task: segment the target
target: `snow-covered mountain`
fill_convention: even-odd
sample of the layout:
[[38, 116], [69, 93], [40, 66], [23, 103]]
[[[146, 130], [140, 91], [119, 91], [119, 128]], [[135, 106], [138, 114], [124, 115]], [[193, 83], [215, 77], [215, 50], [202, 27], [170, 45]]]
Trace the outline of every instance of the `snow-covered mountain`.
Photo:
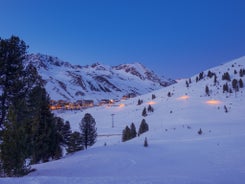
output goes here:
[[[70, 121], [73, 130], [79, 130], [79, 123], [86, 112], [95, 117], [98, 134], [98, 139], [95, 145], [87, 150], [68, 155], [60, 160], [32, 166], [38, 170], [22, 178], [14, 179], [0, 179], [0, 183], [7, 184], [21, 183], [30, 184], [34, 183], [45, 184], [57, 183], [64, 184], [69, 183], [73, 184], [84, 183], [94, 184], [99, 183], [107, 184], [144, 183], [160, 184], [164, 183], [171, 184], [194, 183], [203, 184], [230, 183], [243, 184], [245, 179], [245, 118], [244, 114], [245, 98], [245, 88], [243, 84], [245, 80], [245, 56], [217, 67], [209, 69], [194, 76], [162, 89], [131, 99], [119, 102], [112, 106], [103, 106], [87, 109], [83, 111], [68, 111], [56, 112], [58, 116]], [[133, 122], [138, 130], [140, 123], [144, 117], [149, 126], [148, 132], [127, 142], [121, 142], [121, 136], [122, 130]], [[143, 108], [150, 105], [154, 108], [154, 112], [148, 112], [147, 117], [142, 116]], [[146, 136], [148, 140], [149, 148], [142, 147]], [[112, 127], [112, 114], [114, 114], [114, 127]], [[138, 106], [138, 99], [143, 100], [142, 104]], [[153, 93], [156, 98], [152, 99]]]
[[27, 56], [27, 62], [31, 63], [37, 68], [39, 73], [45, 82], [45, 86], [52, 100], [60, 100], [75, 101], [83, 99], [92, 99], [96, 101], [103, 99], [120, 99], [124, 96], [130, 94], [140, 95], [162, 88], [174, 83], [175, 81], [159, 77], [139, 63], [129, 64], [125, 64], [117, 66], [106, 66], [99, 63], [96, 63], [89, 66], [85, 66], [73, 65], [67, 62], [62, 61], [56, 57], [39, 54], [31, 54]]

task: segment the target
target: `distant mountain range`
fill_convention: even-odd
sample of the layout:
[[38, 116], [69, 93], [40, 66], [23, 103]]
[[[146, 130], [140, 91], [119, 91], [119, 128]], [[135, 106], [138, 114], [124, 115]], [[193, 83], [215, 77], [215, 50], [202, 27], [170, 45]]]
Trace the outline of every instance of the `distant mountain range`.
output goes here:
[[91, 99], [95, 101], [99, 101], [102, 99], [121, 99], [123, 96], [131, 94], [138, 95], [144, 94], [173, 84], [176, 81], [157, 76], [154, 72], [148, 69], [139, 63], [127, 64], [122, 64], [118, 66], [108, 66], [97, 63], [85, 66], [75, 65], [62, 61], [56, 57], [40, 54], [31, 54], [26, 57], [26, 62], [31, 63], [37, 68], [39, 74], [45, 82], [45, 87], [52, 100], [56, 100], [75, 101], [84, 99], [87, 100]]

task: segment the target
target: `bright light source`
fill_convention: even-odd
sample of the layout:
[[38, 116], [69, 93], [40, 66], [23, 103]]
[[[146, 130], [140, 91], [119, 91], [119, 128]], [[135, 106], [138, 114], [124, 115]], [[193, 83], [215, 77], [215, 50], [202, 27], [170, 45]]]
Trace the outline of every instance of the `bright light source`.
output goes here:
[[213, 100], [207, 100], [205, 103], [209, 105], [218, 105], [222, 103], [221, 101], [212, 99]]
[[190, 96], [186, 95], [184, 95], [176, 99], [181, 100], [186, 100], [190, 98]]
[[153, 101], [152, 101], [151, 101], [146, 104], [153, 105], [157, 103]]
[[125, 104], [119, 104], [119, 108], [121, 108], [125, 107]]

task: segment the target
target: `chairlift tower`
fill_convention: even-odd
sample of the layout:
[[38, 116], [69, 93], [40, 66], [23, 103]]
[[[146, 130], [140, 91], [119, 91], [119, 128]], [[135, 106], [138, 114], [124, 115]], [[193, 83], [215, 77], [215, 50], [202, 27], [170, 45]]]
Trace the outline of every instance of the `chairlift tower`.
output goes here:
[[114, 115], [116, 114], [111, 114], [112, 118], [112, 128], [114, 128]]

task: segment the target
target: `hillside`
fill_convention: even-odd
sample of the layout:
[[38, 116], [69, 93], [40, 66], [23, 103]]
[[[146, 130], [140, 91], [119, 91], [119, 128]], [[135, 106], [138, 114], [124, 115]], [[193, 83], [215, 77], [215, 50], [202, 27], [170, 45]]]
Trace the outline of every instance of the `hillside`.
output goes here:
[[87, 66], [73, 65], [67, 62], [62, 61], [56, 57], [39, 54], [29, 54], [26, 59], [26, 63], [32, 63], [37, 69], [42, 78], [45, 82], [45, 87], [52, 100], [63, 100], [71, 102], [74, 102], [78, 100], [94, 100], [95, 103], [103, 99], [113, 99], [117, 100], [128, 94], [141, 95], [167, 86], [174, 83], [176, 81], [159, 77], [140, 63], [128, 64], [124, 64], [117, 66], [108, 66], [97, 63]]
[[[119, 102], [113, 106], [102, 106], [88, 109], [84, 111], [56, 111], [57, 115], [70, 121], [73, 130], [78, 130], [78, 124], [86, 112], [92, 114], [97, 123], [98, 137], [97, 144], [85, 151], [78, 152], [72, 155], [67, 155], [62, 159], [44, 164], [34, 165], [37, 170], [25, 177], [16, 179], [0, 179], [1, 183], [24, 183], [28, 184], [37, 183], [43, 183], [47, 184], [56, 183], [65, 184], [88, 183], [92, 184], [99, 183], [109, 184], [118, 183], [160, 183], [174, 184], [191, 183], [205, 184], [230, 183], [243, 184], [245, 177], [245, 118], [244, 114], [245, 96], [245, 89], [239, 81], [245, 82], [245, 56], [214, 68], [207, 70], [188, 79], [181, 80], [175, 84], [139, 97]], [[141, 136], [127, 142], [121, 143], [121, 134], [126, 125], [130, 126], [133, 121], [137, 128], [144, 117], [149, 126], [149, 131]], [[143, 108], [150, 105], [154, 108], [154, 112], [149, 113], [146, 117], [141, 116]], [[146, 136], [150, 147], [142, 147]], [[114, 114], [114, 128], [112, 128], [112, 114]], [[138, 99], [143, 100], [143, 104], [138, 105]], [[152, 93], [157, 97], [152, 100]], [[202, 134], [197, 134], [201, 128]], [[234, 82], [236, 78], [238, 83]]]

